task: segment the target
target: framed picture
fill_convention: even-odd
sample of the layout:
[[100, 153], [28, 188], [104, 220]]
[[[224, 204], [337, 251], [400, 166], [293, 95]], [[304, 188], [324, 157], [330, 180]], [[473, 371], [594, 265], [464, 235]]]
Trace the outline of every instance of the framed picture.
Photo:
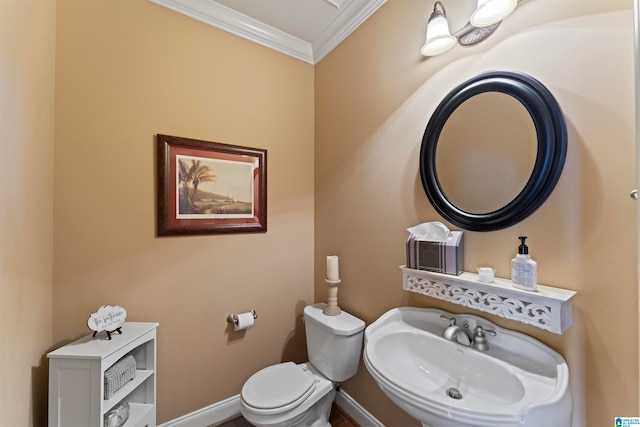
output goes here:
[[157, 177], [158, 181], [157, 230], [159, 236], [228, 233], [267, 232], [266, 150], [158, 134], [157, 139]]

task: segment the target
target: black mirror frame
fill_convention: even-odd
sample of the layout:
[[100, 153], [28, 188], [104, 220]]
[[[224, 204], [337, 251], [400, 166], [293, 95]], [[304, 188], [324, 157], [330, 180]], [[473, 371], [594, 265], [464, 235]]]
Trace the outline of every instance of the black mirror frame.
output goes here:
[[[481, 74], [466, 81], [455, 88], [441, 101], [429, 121], [423, 137], [420, 154], [420, 171], [423, 187], [431, 203], [439, 214], [451, 223], [463, 229], [473, 231], [494, 231], [509, 227], [525, 219], [541, 206], [551, 193], [559, 179], [564, 165], [567, 149], [567, 134], [565, 121], [560, 107], [548, 89], [537, 80], [523, 73], [502, 71], [493, 71]], [[487, 213], [473, 213], [462, 210], [448, 200], [442, 189], [436, 173], [435, 157], [439, 136], [447, 120], [459, 105], [473, 96], [485, 92], [499, 92], [512, 96], [521, 102], [531, 116], [536, 130], [538, 143], [536, 159], [532, 173], [522, 191], [510, 202], [500, 209]]]

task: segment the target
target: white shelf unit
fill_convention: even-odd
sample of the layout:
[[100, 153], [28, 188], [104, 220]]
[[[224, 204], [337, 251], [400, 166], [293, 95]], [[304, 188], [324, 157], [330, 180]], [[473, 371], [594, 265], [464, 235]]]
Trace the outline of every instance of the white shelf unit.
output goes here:
[[[49, 404], [48, 427], [104, 427], [104, 415], [121, 401], [126, 400], [130, 407], [130, 415], [123, 427], [156, 427], [156, 329], [159, 323], [151, 322], [124, 322], [120, 328], [123, 334], [111, 333], [111, 341], [107, 337], [106, 332], [98, 332], [95, 337], [88, 335], [47, 354], [49, 361]], [[132, 354], [136, 361], [136, 377], [121, 388], [109, 399], [104, 399], [104, 372], [123, 357]]]
[[569, 290], [542, 285], [538, 285], [537, 291], [531, 292], [514, 288], [510, 280], [496, 277], [492, 283], [479, 282], [478, 274], [464, 272], [458, 276], [413, 269], [401, 266], [403, 273], [403, 289], [424, 295], [527, 324], [558, 334], [563, 334], [572, 323], [572, 299], [576, 292]]

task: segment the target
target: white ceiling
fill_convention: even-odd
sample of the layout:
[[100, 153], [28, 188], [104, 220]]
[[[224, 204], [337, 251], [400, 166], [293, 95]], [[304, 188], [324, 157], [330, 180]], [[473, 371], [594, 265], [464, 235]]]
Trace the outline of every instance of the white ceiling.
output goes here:
[[149, 0], [155, 3], [280, 52], [312, 64], [316, 64], [380, 7], [387, 0]]

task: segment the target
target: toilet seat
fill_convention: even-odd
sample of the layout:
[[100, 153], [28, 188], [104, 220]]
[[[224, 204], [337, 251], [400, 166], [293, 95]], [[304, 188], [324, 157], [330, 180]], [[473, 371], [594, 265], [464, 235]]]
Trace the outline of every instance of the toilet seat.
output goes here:
[[314, 391], [316, 383], [313, 378], [306, 370], [306, 365], [299, 366], [292, 362], [285, 362], [265, 368], [257, 372], [246, 381], [242, 389], [241, 396], [242, 400], [254, 413], [266, 415], [276, 414], [288, 411], [304, 402]]

